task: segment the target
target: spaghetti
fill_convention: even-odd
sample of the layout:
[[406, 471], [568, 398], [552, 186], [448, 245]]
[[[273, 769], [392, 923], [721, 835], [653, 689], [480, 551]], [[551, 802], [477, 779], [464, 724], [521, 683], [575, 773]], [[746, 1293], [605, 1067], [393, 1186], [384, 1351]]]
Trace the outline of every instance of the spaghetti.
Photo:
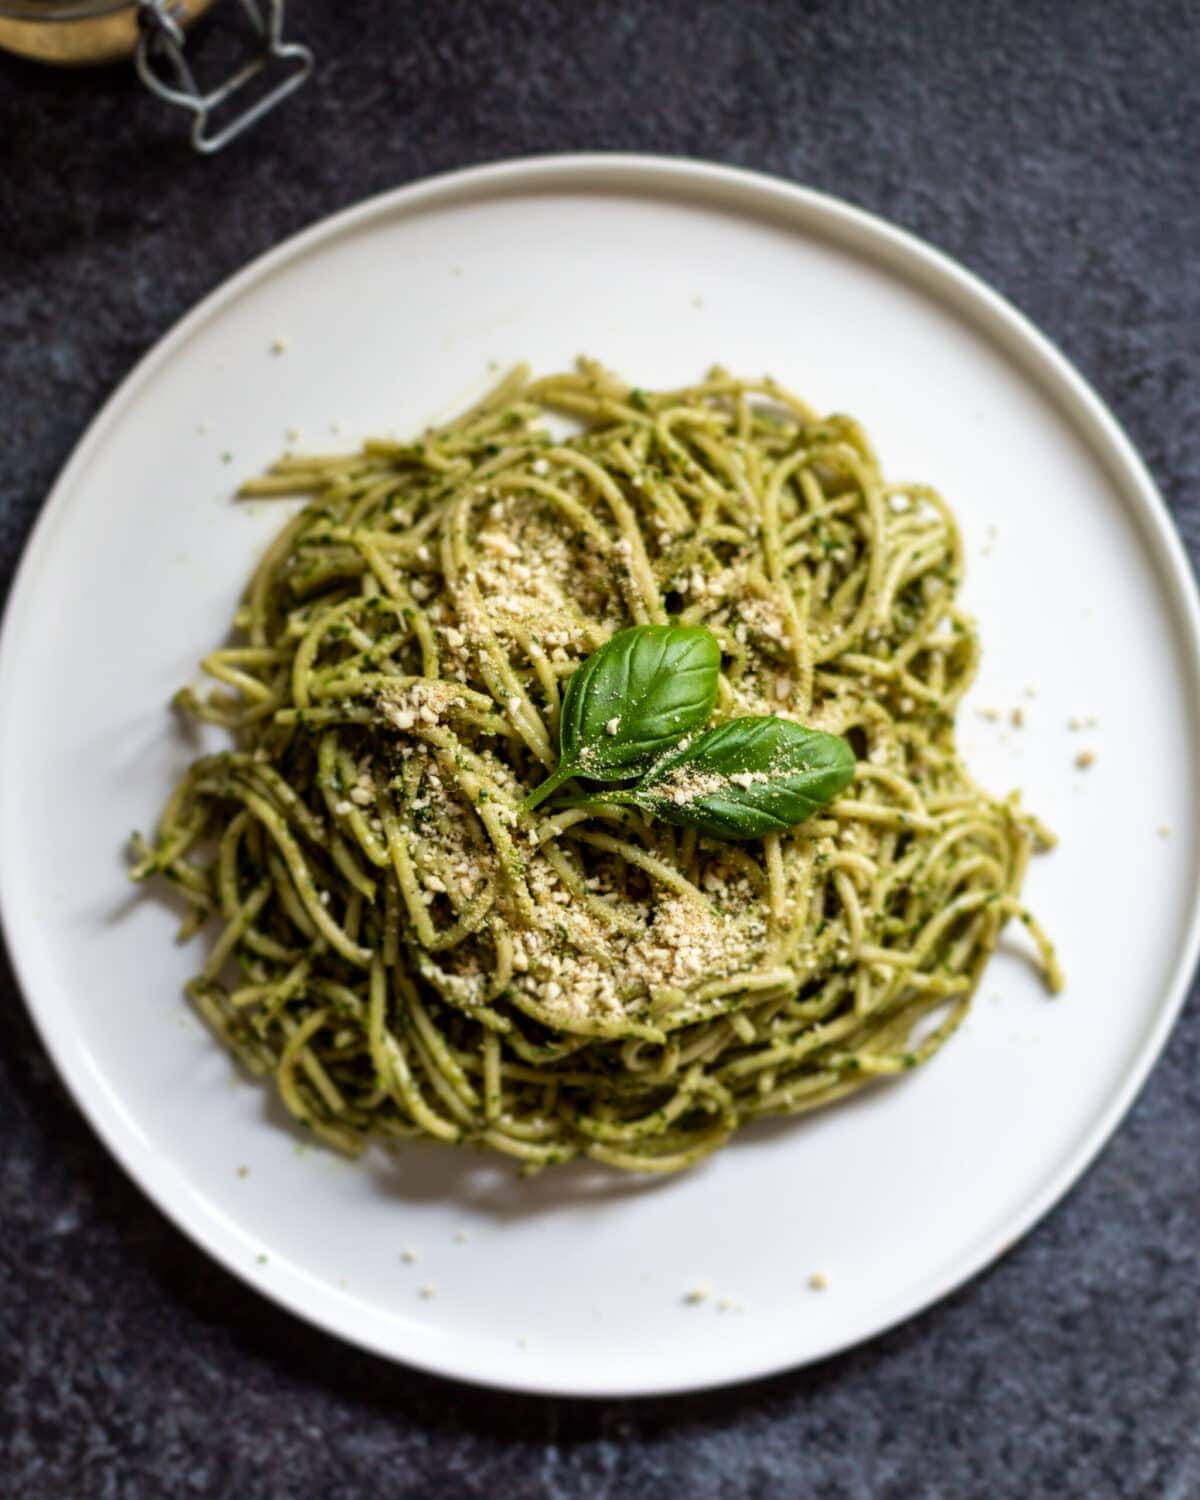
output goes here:
[[[235, 619], [236, 642], [204, 660], [216, 689], [177, 695], [181, 710], [229, 730], [235, 747], [195, 761], [171, 795], [152, 845], [139, 840], [134, 878], [165, 877], [189, 905], [184, 937], [212, 920], [215, 939], [188, 994], [217, 1034], [251, 1072], [272, 1077], [291, 1114], [332, 1145], [356, 1153], [371, 1137], [471, 1142], [517, 1158], [528, 1171], [579, 1156], [642, 1172], [686, 1168], [756, 1117], [806, 1112], [930, 1058], [954, 1031], [1009, 918], [1025, 923], [1050, 989], [1062, 983], [1052, 947], [1019, 900], [1029, 854], [1051, 838], [1016, 802], [991, 798], [968, 777], [954, 746], [954, 712], [977, 664], [977, 634], [955, 602], [963, 552], [952, 512], [931, 488], [885, 482], [862, 428], [846, 416], [821, 416], [770, 380], [742, 382], [717, 369], [691, 389], [643, 393], [585, 361], [576, 372], [532, 381], [518, 368], [473, 410], [411, 442], [369, 441], [358, 454], [284, 458], [242, 494], [310, 497], [268, 546]], [[621, 628], [674, 621], [710, 629], [723, 653], [715, 721], [770, 713], [848, 738], [857, 756], [854, 783], [830, 807], [798, 827], [753, 842], [716, 839], [574, 794], [524, 810], [526, 794], [553, 772], [563, 685], [578, 665]], [[574, 434], [558, 439], [545, 425], [551, 413], [572, 418]]]

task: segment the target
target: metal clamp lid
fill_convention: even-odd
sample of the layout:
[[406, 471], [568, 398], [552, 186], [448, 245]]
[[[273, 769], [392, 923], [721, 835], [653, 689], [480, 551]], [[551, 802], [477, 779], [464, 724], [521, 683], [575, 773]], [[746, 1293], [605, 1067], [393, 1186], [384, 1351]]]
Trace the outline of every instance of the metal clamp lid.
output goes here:
[[[314, 67], [314, 55], [306, 46], [282, 40], [284, 0], [240, 0], [261, 41], [261, 51], [222, 84], [205, 94], [200, 88], [184, 54], [185, 36], [170, 0], [137, 0], [140, 34], [135, 56], [136, 69], [144, 85], [159, 98], [189, 112], [193, 117], [191, 135], [193, 147], [202, 154], [214, 154], [254, 124], [304, 83]], [[271, 89], [221, 128], [210, 132], [212, 112], [265, 70], [278, 64], [283, 64], [287, 74]]]

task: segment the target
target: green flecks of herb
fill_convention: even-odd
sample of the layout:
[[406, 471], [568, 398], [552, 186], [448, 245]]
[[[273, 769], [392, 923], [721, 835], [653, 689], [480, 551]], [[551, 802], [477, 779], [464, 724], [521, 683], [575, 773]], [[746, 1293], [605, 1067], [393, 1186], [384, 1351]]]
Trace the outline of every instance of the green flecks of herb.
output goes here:
[[649, 409], [649, 403], [645, 394], [642, 390], [635, 388], [630, 391], [629, 398], [629, 404], [636, 410], [644, 412]]

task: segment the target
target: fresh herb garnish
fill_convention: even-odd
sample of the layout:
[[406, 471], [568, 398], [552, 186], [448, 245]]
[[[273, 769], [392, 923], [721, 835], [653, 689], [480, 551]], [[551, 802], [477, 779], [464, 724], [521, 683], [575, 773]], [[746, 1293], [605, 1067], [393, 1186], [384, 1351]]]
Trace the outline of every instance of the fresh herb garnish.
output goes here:
[[525, 809], [534, 809], [569, 778], [612, 783], [639, 777], [632, 786], [589, 794], [576, 800], [633, 805], [647, 815], [724, 839], [751, 839], [792, 828], [829, 804], [852, 781], [855, 755], [846, 739], [773, 716], [738, 718], [697, 735], [715, 707], [720, 670], [720, 646], [711, 632], [700, 627], [638, 626], [618, 632], [572, 674], [565, 690], [560, 718], [560, 764], [525, 800]]
[[851, 781], [856, 763], [853, 751], [846, 739], [773, 716], [737, 718], [706, 732], [660, 758], [633, 788], [602, 795], [600, 800], [630, 804], [654, 817], [723, 839], [753, 839], [792, 828], [829, 804]]
[[619, 631], [578, 667], [567, 682], [560, 718], [560, 764], [525, 800], [526, 810], [537, 806], [565, 781], [577, 776], [600, 782], [622, 781], [640, 774], [662, 753], [708, 720], [716, 701], [722, 652], [714, 635], [705, 628], [646, 624]]

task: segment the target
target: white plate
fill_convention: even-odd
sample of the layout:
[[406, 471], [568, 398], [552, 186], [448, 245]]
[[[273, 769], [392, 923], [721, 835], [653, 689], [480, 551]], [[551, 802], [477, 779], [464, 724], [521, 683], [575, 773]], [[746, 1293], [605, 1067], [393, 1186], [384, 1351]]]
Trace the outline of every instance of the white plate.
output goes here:
[[[635, 1394], [696, 1388], [799, 1365], [866, 1337], [938, 1298], [1008, 1247], [1073, 1181], [1118, 1122], [1164, 1041], [1197, 952], [1197, 602], [1183, 555], [1147, 473], [1093, 392], [1019, 315], [969, 275], [912, 238], [823, 196], [733, 170], [652, 158], [540, 159], [461, 173], [387, 195], [317, 226], [237, 275], [171, 332], [116, 393], [69, 462], [36, 530], [11, 599], [0, 660], [0, 890], [11, 949], [42, 1038], [92, 1124], [139, 1184], [198, 1244], [266, 1294], [335, 1334], [416, 1366], [496, 1385], [560, 1393]], [[823, 408], [849, 410], [865, 422], [891, 475], [932, 481], [953, 502], [969, 541], [968, 602], [980, 618], [986, 655], [961, 731], [975, 768], [998, 791], [1017, 784], [1063, 837], [1060, 851], [1035, 863], [1027, 895], [1058, 940], [1070, 987], [1051, 1003], [1016, 954], [997, 956], [967, 1027], [929, 1068], [820, 1116], [754, 1129], [700, 1169], [667, 1182], [617, 1181], [571, 1167], [525, 1183], [473, 1153], [420, 1146], [353, 1166], [304, 1148], [189, 1014], [179, 989], [196, 956], [172, 946], [173, 917], [125, 888], [122, 847], [129, 829], [151, 825], [167, 787], [192, 753], [165, 709], [170, 694], [224, 631], [255, 553], [283, 517], [279, 506], [231, 504], [232, 481], [270, 461], [294, 426], [318, 449], [420, 424], [460, 406], [487, 383], [489, 360], [558, 368], [585, 350], [646, 385], [692, 379], [715, 359], [742, 373], [772, 372]], [[1023, 707], [1022, 730], [988, 722], [976, 710]], [[1096, 728], [1070, 733], [1068, 717], [1096, 716]], [[713, 1294], [697, 1306], [682, 1300], [701, 1281]]]

